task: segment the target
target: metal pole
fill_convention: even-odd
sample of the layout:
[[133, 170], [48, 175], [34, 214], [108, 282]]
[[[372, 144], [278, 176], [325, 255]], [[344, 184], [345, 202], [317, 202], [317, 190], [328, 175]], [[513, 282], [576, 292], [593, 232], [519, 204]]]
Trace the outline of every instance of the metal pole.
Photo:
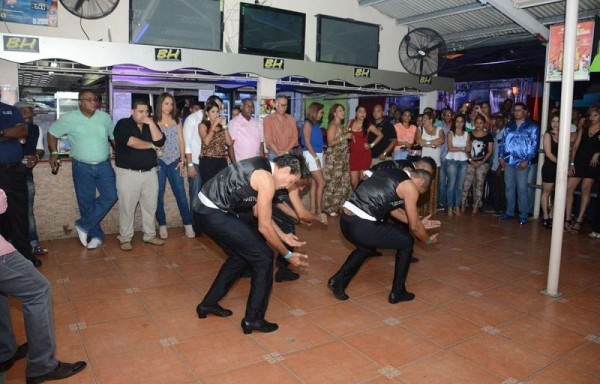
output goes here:
[[[537, 170], [536, 185], [538, 186], [542, 185], [542, 169], [545, 159], [545, 155], [543, 151], [543, 137], [548, 128], [547, 126], [548, 122], [547, 116], [549, 115], [550, 83], [544, 81], [543, 90], [543, 95], [541, 119], [541, 127], [539, 147], [540, 150]], [[542, 191], [540, 188], [536, 188], [533, 216], [534, 219], [538, 219], [540, 212], [540, 206]]]
[[563, 226], [565, 211], [565, 201], [567, 185], [567, 175], [569, 159], [570, 134], [574, 81], [574, 69], [578, 14], [578, 0], [566, 0], [566, 7], [563, 56], [562, 86], [560, 112], [559, 144], [557, 160], [557, 171], [555, 189], [555, 202], [553, 210], [553, 225], [548, 272], [547, 287], [540, 293], [553, 297], [560, 297], [558, 290], [563, 234]]

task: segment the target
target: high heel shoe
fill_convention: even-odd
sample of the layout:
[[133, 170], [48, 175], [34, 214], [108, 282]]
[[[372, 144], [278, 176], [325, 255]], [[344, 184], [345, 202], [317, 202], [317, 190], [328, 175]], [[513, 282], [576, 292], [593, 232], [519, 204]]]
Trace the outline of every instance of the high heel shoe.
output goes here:
[[241, 325], [244, 334], [250, 334], [254, 331], [257, 331], [267, 333], [275, 331], [278, 329], [278, 325], [275, 323], [271, 323], [263, 319], [256, 320], [252, 321], [247, 321], [242, 318]]
[[333, 293], [336, 298], [342, 301], [348, 300], [349, 296], [345, 293], [345, 289], [344, 284], [342, 280], [335, 277], [333, 277], [329, 279], [328, 284], [329, 289], [332, 290]]
[[205, 306], [200, 303], [197, 307], [197, 313], [198, 317], [202, 319], [207, 317], [208, 314], [213, 314], [219, 317], [227, 317], [232, 315], [232, 311], [224, 308], [217, 304], [213, 306]]

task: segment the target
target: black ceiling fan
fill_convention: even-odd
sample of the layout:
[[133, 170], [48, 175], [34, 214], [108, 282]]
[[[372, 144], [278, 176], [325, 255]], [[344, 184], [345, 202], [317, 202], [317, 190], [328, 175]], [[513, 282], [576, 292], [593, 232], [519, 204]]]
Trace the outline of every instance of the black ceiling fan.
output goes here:
[[97, 19], [105, 17], [114, 11], [119, 4], [119, 0], [60, 0], [61, 4], [72, 14], [78, 17], [86, 19]]
[[399, 58], [402, 65], [409, 73], [420, 76], [431, 76], [439, 72], [442, 68], [446, 60], [446, 54], [447, 48], [444, 40], [435, 30], [428, 28], [417, 28], [408, 32], [401, 41], [399, 48]]

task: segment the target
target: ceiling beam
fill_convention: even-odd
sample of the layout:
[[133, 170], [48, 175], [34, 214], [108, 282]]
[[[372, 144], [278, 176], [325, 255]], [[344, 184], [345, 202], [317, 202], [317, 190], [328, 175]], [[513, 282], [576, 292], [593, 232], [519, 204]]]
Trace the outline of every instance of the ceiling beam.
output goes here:
[[390, 0], [358, 0], [358, 4], [360, 7], [371, 6], [381, 3], [389, 1]]
[[518, 34], [514, 34], [502, 36], [494, 36], [469, 40], [455, 41], [456, 42], [448, 41], [447, 46], [448, 51], [460, 51], [468, 49], [479, 48], [483, 47], [505, 45], [528, 41], [537, 41], [530, 33], [519, 33]]
[[[539, 22], [545, 25], [550, 25], [560, 23], [564, 23], [565, 19], [565, 15], [560, 15], [556, 16], [547, 17], [540, 19], [539, 18]], [[590, 10], [579, 12], [578, 16], [578, 20], [589, 19], [594, 18], [595, 16], [600, 14], [600, 10]]]
[[489, 4], [512, 20], [527, 31], [529, 32], [539, 39], [545, 41], [549, 41], [549, 29], [532, 16], [527, 11], [520, 9], [514, 7], [512, 0], [477, 0], [483, 4]]
[[470, 38], [478, 37], [484, 35], [491, 35], [505, 33], [509, 32], [514, 31], [520, 27], [512, 23], [497, 26], [475, 29], [464, 31], [448, 34], [443, 35], [443, 38], [447, 41], [451, 42], [453, 40], [467, 40]]
[[403, 25], [407, 25], [421, 22], [443, 17], [451, 16], [473, 11], [475, 11], [487, 8], [487, 5], [475, 3], [459, 6], [445, 9], [438, 11], [426, 13], [409, 17], [398, 19], [396, 19], [396, 24]]

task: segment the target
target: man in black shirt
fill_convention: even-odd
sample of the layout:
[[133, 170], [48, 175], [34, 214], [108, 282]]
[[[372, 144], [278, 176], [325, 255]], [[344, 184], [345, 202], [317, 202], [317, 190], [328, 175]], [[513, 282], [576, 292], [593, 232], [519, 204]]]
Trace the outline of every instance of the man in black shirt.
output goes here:
[[132, 115], [128, 118], [121, 119], [115, 126], [114, 133], [116, 147], [115, 156], [117, 191], [119, 202], [119, 220], [121, 249], [125, 251], [132, 251], [131, 240], [134, 234], [134, 224], [135, 210], [139, 202], [142, 215], [143, 241], [155, 245], [164, 245], [165, 241], [156, 237], [156, 233], [154, 219], [157, 205], [158, 185], [158, 180], [156, 172], [157, 160], [157, 150], [165, 144], [165, 137], [159, 128], [148, 115], [148, 102], [137, 100], [132, 103]]
[[[254, 331], [272, 332], [278, 329], [278, 325], [264, 320], [273, 281], [273, 252], [267, 243], [294, 266], [308, 266], [306, 260], [307, 256], [298, 252], [289, 250], [288, 246], [295, 247], [305, 245], [292, 233], [285, 235], [272, 219], [272, 201], [277, 189], [292, 188], [299, 179], [304, 159], [301, 155], [291, 153], [275, 158], [273, 163], [262, 157], [249, 158], [230, 165], [204, 184], [198, 196], [200, 202], [195, 209], [199, 216], [202, 229], [228, 256], [208, 292], [197, 308], [198, 318], [205, 318], [209, 313], [221, 317], [232, 316], [232, 311], [222, 307], [218, 304], [247, 267], [251, 268], [251, 287], [246, 307], [246, 312], [241, 324], [244, 333], [249, 334]], [[258, 225], [240, 219], [239, 214], [251, 209], [257, 218]]]
[[[373, 124], [384, 136], [380, 142], [371, 149], [373, 164], [377, 164], [378, 162], [383, 161], [392, 155], [394, 149], [397, 143], [397, 138], [394, 126], [390, 122], [386, 117], [385, 119], [382, 105], [376, 104], [373, 109]], [[369, 132], [368, 142], [372, 143], [375, 139], [375, 135]]]
[[[438, 243], [437, 234], [429, 236], [425, 230], [440, 227], [440, 222], [430, 220], [429, 216], [421, 220], [417, 211], [417, 201], [420, 194], [426, 192], [431, 182], [431, 175], [426, 171], [419, 169], [412, 171], [396, 169], [382, 169], [377, 171], [354, 190], [348, 200], [344, 203], [340, 221], [342, 233], [356, 248], [348, 257], [336, 274], [329, 279], [328, 285], [338, 300], [346, 300], [350, 297], [344, 292], [350, 281], [360, 268], [365, 259], [371, 256], [377, 248], [396, 249], [395, 272], [391, 291], [388, 300], [392, 304], [413, 299], [415, 295], [407, 291], [405, 284], [413, 248], [413, 236], [429, 245]], [[408, 224], [410, 233], [398, 224], [387, 220], [388, 215], [401, 222]]]

